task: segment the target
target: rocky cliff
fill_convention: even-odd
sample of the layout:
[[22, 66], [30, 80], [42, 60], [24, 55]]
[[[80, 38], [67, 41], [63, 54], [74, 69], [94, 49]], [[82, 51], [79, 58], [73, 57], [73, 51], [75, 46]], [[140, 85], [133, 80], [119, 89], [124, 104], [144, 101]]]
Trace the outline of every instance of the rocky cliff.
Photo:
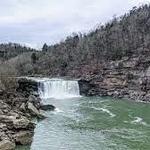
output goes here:
[[91, 96], [93, 95], [106, 96], [110, 96], [119, 98], [123, 98], [135, 100], [140, 101], [146, 101], [146, 102], [150, 101], [150, 57], [147, 57], [149, 56], [145, 54], [140, 56], [136, 55], [131, 57], [125, 57], [120, 60], [116, 61], [104, 62], [106, 63], [102, 64], [100, 68], [98, 68], [96, 73], [94, 72], [89, 73], [91, 74], [86, 74], [81, 76], [81, 80], [79, 82], [81, 89], [81, 93]]
[[[22, 88], [21, 90], [20, 88], [19, 92], [14, 92], [0, 91], [0, 150], [14, 150], [17, 144], [18, 145], [27, 145], [31, 144], [34, 133], [34, 129], [36, 124], [32, 121], [33, 118], [42, 119], [46, 118], [45, 117], [42, 112], [48, 110], [52, 110], [56, 109], [52, 106], [46, 106], [42, 105], [41, 101], [37, 94], [35, 94], [35, 92], [32, 93], [27, 90], [23, 92]], [[24, 90], [25, 86], [21, 85]]]

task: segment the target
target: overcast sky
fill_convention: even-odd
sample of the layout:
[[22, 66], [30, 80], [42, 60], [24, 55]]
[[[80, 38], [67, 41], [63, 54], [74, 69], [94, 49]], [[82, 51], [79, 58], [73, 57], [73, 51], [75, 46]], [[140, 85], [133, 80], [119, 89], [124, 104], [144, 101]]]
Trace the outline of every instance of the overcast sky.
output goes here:
[[33, 47], [40, 47], [44, 43], [52, 44], [60, 41], [70, 34], [74, 32], [86, 32], [95, 27], [100, 23], [104, 23], [108, 21], [115, 15], [119, 16], [123, 14], [132, 8], [132, 7], [141, 5], [141, 4], [150, 2], [150, 0], [0, 0], [0, 43], [5, 42], [13, 42], [30, 45]]

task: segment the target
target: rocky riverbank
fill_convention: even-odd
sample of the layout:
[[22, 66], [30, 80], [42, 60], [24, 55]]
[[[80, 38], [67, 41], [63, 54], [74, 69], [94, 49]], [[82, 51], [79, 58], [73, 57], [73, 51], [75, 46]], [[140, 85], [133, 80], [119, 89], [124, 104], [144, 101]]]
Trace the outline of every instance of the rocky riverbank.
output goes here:
[[96, 96], [94, 95], [101, 96], [109, 96], [118, 98], [122, 98], [139, 101], [150, 102], [150, 65], [149, 67], [150, 61], [150, 57], [148, 57], [144, 56], [146, 55], [140, 56], [134, 55], [136, 56], [129, 57], [125, 57], [118, 61], [113, 61], [102, 64], [101, 67], [100, 67], [93, 71], [87, 74], [83, 74], [80, 76], [78, 76], [82, 78], [79, 81], [80, 88], [81, 90], [81, 94], [89, 96]]
[[22, 92], [12, 92], [0, 91], [0, 150], [14, 150], [17, 144], [18, 145], [27, 145], [31, 144], [33, 135], [34, 135], [34, 129], [36, 124], [33, 122], [33, 118], [41, 119], [45, 118], [44, 117], [42, 113], [43, 110], [54, 110], [54, 106], [43, 106], [39, 97], [34, 95], [29, 94]]

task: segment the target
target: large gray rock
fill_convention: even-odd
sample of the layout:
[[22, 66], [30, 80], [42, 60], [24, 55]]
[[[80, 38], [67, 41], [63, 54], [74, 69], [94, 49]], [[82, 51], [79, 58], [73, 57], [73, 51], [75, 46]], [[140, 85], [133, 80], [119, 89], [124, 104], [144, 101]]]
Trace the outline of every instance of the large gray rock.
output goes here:
[[35, 103], [36, 101], [37, 103], [37, 97], [33, 96], [35, 95], [30, 95], [29, 98], [29, 102]]
[[35, 81], [28, 78], [22, 78], [18, 79], [18, 82], [19, 86], [17, 90], [23, 92], [24, 92], [29, 95], [33, 93], [34, 91], [38, 91], [38, 83]]
[[33, 135], [33, 133], [29, 131], [20, 131], [14, 135], [15, 142], [18, 144], [23, 145], [27, 145], [31, 144]]
[[[36, 114], [35, 117], [39, 117], [40, 113], [39, 111], [33, 103], [28, 102], [28, 98], [21, 94], [16, 94], [5, 92], [4, 93], [0, 95], [0, 150], [14, 150], [16, 145], [21, 144], [30, 144], [32, 141], [33, 134], [35, 126], [35, 124], [30, 120], [33, 112]], [[29, 114], [29, 108], [32, 113]]]
[[40, 113], [38, 109], [32, 104], [34, 103], [28, 102], [28, 106], [27, 104], [28, 109], [32, 114], [37, 116], [41, 114]]
[[35, 106], [30, 102], [28, 102], [27, 107], [30, 112], [32, 115], [33, 116], [40, 118], [45, 118]]
[[0, 141], [0, 150], [14, 150], [16, 145], [15, 144], [15, 143], [10, 141], [8, 139]]
[[19, 108], [21, 112], [22, 111], [25, 112], [26, 111], [26, 107], [25, 103], [22, 103]]
[[149, 77], [150, 77], [150, 67], [148, 67], [148, 69], [146, 71], [146, 76]]
[[0, 119], [1, 123], [6, 123], [6, 124], [14, 122], [12, 121], [16, 119], [14, 116], [1, 115], [0, 114]]
[[41, 110], [48, 111], [52, 111], [56, 108], [52, 105], [41, 105], [40, 108]]
[[20, 118], [22, 119], [17, 119], [13, 120], [13, 125], [15, 129], [23, 129], [27, 128], [30, 122], [29, 120], [25, 118]]
[[91, 90], [92, 85], [89, 83], [91, 82], [83, 79], [81, 79], [77, 82], [79, 83], [80, 93], [82, 95], [88, 95], [90, 88]]
[[5, 90], [5, 86], [4, 85], [1, 81], [0, 79], [0, 89], [1, 91]]
[[39, 109], [40, 107], [40, 103], [41, 99], [40, 98], [33, 95], [30, 95], [29, 98], [28, 102], [29, 102], [33, 104], [34, 104], [35, 107]]
[[129, 60], [131, 61], [126, 61], [123, 63], [123, 67], [126, 68], [133, 68], [137, 65], [138, 61], [139, 60]]

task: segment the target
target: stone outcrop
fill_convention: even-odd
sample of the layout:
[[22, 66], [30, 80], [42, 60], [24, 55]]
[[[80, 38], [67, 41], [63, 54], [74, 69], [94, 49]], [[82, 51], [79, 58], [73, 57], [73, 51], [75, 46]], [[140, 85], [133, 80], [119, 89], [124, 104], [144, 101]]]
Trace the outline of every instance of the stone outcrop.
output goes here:
[[79, 82], [81, 93], [81, 94], [89, 96], [95, 96], [93, 95], [104, 96], [110, 96], [118, 98], [124, 98], [139, 101], [143, 101], [150, 102], [150, 65], [148, 65], [150, 61], [150, 57], [139, 56], [135, 56], [122, 58], [121, 60], [116, 61], [106, 62], [99, 68], [97, 68], [97, 73], [93, 72], [90, 74], [83, 74], [80, 79]]
[[[14, 150], [16, 145], [19, 144], [23, 145], [25, 144], [29, 144], [31, 143], [34, 131], [35, 125], [31, 120], [29, 116], [26, 114], [17, 109], [17, 107], [14, 107], [6, 103], [5, 100], [0, 100], [0, 150]], [[28, 135], [22, 134], [22, 142], [18, 142], [17, 135], [23, 133], [26, 132], [30, 133], [30, 135]]]
[[5, 139], [1, 141], [0, 142], [0, 150], [14, 150], [16, 145], [15, 144], [15, 143], [10, 141], [10, 140]]
[[15, 136], [13, 136], [17, 144], [25, 145], [30, 144], [31, 144], [33, 135], [33, 132], [27, 131], [20, 131], [15, 134], [13, 135]]
[[41, 110], [46, 111], [51, 111], [55, 110], [55, 107], [52, 105], [41, 105], [40, 108]]
[[40, 109], [44, 107], [46, 108], [48, 106], [43, 106], [39, 97], [25, 93], [11, 92], [1, 91], [0, 94], [0, 150], [14, 150], [17, 144], [18, 145], [27, 145], [31, 144], [34, 133], [35, 124], [32, 120], [32, 118], [38, 118], [42, 119], [46, 117], [40, 112], [44, 110]]
[[35, 96], [36, 94], [38, 97], [38, 92], [37, 94], [38, 90], [38, 82], [35, 81], [29, 78], [19, 78], [18, 81], [18, 86], [19, 84], [17, 91], [22, 92], [25, 94], [27, 95], [25, 96], [29, 96], [33, 94], [33, 92]]
[[41, 114], [40, 110], [39, 110], [35, 107], [33, 103], [29, 102], [27, 104], [27, 108], [30, 113], [31, 115], [32, 113], [32, 116], [39, 118], [43, 118], [45, 117]]

